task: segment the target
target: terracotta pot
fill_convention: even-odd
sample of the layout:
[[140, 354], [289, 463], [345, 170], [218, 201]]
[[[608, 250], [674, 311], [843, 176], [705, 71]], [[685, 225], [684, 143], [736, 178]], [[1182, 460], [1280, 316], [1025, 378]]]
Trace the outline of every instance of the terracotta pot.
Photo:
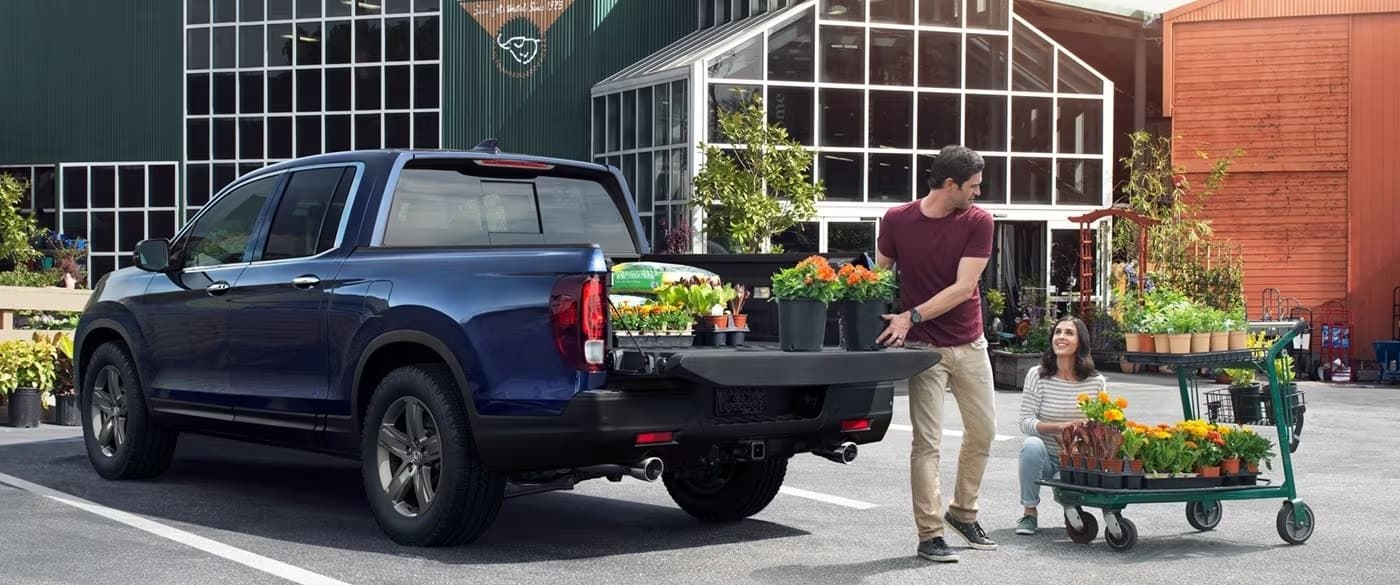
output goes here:
[[1122, 473], [1124, 464], [1124, 460], [1119, 458], [1111, 458], [1103, 460], [1103, 470], [1110, 473]]
[[1229, 350], [1229, 331], [1210, 332], [1210, 352], [1220, 352]]
[[742, 329], [747, 327], [747, 314], [733, 314], [734, 326], [737, 328]]
[[1141, 352], [1141, 340], [1142, 334], [1134, 332], [1124, 333], [1125, 347], [1125, 352]]
[[1155, 349], [1156, 353], [1171, 353], [1171, 348], [1170, 335], [1163, 333], [1153, 334]]
[[1065, 468], [1070, 467], [1070, 455], [1062, 450], [1059, 454], [1060, 467]]
[[716, 329], [724, 329], [728, 327], [729, 319], [729, 315], [707, 315], [703, 317], [703, 322], [706, 327]]
[[1216, 465], [1217, 466], [1201, 467], [1197, 471], [1200, 477], [1220, 477], [1220, 466]]
[[1191, 353], [1207, 353], [1211, 351], [1211, 334], [1207, 332], [1197, 332], [1191, 334]]
[[1246, 464], [1246, 468], [1249, 473], [1255, 474], [1259, 474], [1259, 468], [1257, 463], [1250, 462]]
[[1142, 459], [1133, 459], [1128, 462], [1130, 471], [1134, 473], [1142, 473], [1144, 469], [1144, 463]]
[[1182, 334], [1169, 334], [1169, 341], [1170, 353], [1175, 354], [1187, 354], [1191, 353], [1191, 349], [1192, 334], [1188, 333]]
[[1240, 350], [1244, 350], [1248, 349], [1247, 332], [1243, 331], [1231, 331], [1228, 335], [1229, 343], [1228, 341], [1229, 350], [1233, 351]]
[[1221, 471], [1227, 475], [1238, 475], [1240, 472], [1240, 467], [1241, 461], [1237, 458], [1227, 458], [1222, 460], [1221, 465]]
[[1157, 347], [1156, 338], [1155, 334], [1145, 333], [1139, 333], [1141, 351], [1145, 353], [1155, 353], [1159, 351]]

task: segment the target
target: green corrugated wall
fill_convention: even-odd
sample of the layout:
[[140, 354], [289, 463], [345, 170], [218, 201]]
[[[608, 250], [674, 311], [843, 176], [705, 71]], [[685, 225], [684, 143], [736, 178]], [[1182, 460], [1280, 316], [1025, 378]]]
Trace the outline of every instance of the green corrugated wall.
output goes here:
[[179, 160], [181, 154], [182, 0], [0, 0], [0, 164], [48, 163], [68, 161], [140, 161]]
[[[487, 137], [500, 137], [503, 151], [580, 159], [589, 157], [590, 88], [599, 81], [696, 29], [698, 13], [696, 0], [573, 0], [544, 35], [545, 44], [536, 69], [529, 76], [512, 76], [498, 68], [495, 58], [504, 58], [507, 67], [513, 66], [508, 53], [497, 46], [495, 31], [487, 31], [459, 3], [449, 0], [444, 7], [443, 85], [443, 147], [468, 149]], [[561, 0], [534, 0], [530, 3], [490, 0], [479, 0], [477, 8], [524, 4], [547, 5]], [[534, 31], [519, 19], [509, 24], [503, 36]], [[518, 75], [519, 69], [506, 69]]]

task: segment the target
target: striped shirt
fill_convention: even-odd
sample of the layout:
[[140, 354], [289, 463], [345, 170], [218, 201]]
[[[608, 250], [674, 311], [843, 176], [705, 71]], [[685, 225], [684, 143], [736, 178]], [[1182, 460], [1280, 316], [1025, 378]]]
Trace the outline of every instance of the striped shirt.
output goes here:
[[1058, 433], [1041, 434], [1035, 431], [1038, 422], [1060, 422], [1086, 420], [1077, 405], [1077, 398], [1080, 393], [1095, 396], [1106, 387], [1106, 380], [1100, 373], [1095, 373], [1085, 380], [1077, 382], [1069, 382], [1053, 377], [1041, 378], [1040, 365], [1031, 367], [1025, 379], [1019, 417], [1019, 428], [1025, 435], [1041, 437], [1052, 460], [1057, 463], [1061, 448]]

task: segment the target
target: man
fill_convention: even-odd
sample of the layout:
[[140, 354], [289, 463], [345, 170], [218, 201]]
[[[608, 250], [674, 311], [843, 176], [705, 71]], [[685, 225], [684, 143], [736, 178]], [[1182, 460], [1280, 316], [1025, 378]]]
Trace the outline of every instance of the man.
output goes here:
[[[959, 558], [942, 537], [946, 526], [977, 550], [996, 550], [977, 521], [977, 499], [995, 431], [993, 378], [982, 322], [978, 282], [992, 252], [993, 220], [989, 213], [971, 203], [980, 193], [984, 161], [978, 153], [962, 146], [946, 146], [932, 163], [929, 192], [922, 199], [892, 208], [884, 215], [877, 247], [877, 263], [883, 268], [899, 265], [901, 306], [910, 308], [902, 313], [883, 315], [889, 323], [877, 341], [887, 345], [926, 349], [941, 354], [940, 363], [910, 379], [909, 396], [913, 433], [911, 463], [911, 478], [914, 515], [919, 537], [918, 556], [932, 561], [955, 562]], [[940, 448], [945, 391], [952, 388], [965, 428], [958, 461], [954, 498], [943, 516], [939, 474]]]

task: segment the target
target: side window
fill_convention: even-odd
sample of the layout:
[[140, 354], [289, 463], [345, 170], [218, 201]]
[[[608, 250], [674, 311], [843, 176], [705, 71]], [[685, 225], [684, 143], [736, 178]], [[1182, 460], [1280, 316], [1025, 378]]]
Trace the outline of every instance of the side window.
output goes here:
[[354, 167], [327, 167], [293, 172], [273, 218], [264, 252], [261, 259], [268, 260], [307, 257], [326, 251], [333, 246], [350, 188], [356, 171]]
[[231, 191], [210, 206], [192, 227], [183, 246], [183, 266], [187, 268], [235, 263], [247, 261], [245, 251], [262, 210], [281, 177], [272, 176], [250, 182]]

